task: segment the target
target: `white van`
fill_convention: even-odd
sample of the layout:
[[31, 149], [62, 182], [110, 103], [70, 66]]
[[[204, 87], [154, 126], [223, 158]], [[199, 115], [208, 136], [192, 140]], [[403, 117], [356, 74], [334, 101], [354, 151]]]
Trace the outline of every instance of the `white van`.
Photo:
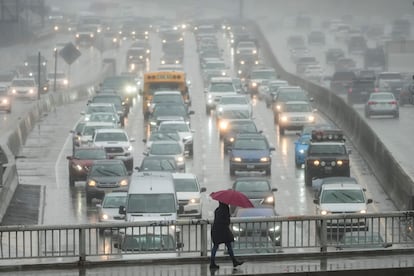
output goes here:
[[174, 222], [176, 221], [179, 208], [174, 182], [171, 173], [165, 172], [141, 172], [132, 174], [125, 206], [121, 206], [119, 210], [119, 214], [125, 214], [125, 221], [165, 221]]

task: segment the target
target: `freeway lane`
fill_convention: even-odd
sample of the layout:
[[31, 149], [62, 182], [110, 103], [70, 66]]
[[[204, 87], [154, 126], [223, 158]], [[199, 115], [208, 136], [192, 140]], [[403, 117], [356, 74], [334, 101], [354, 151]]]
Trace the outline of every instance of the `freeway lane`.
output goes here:
[[[22, 152], [27, 158], [18, 161], [20, 179], [22, 184], [30, 184], [39, 185], [43, 188], [40, 224], [65, 224], [88, 223], [97, 221], [97, 209], [93, 206], [87, 206], [85, 200], [84, 183], [78, 182], [74, 188], [69, 188], [66, 156], [71, 152], [70, 136], [68, 132], [79, 118], [79, 114], [85, 107], [85, 103], [79, 102], [66, 106], [58, 107], [55, 112], [48, 114], [30, 136]], [[213, 116], [206, 116], [204, 109], [204, 88], [195, 48], [195, 41], [191, 33], [187, 32], [185, 36], [185, 68], [192, 83], [193, 110], [197, 113], [192, 117], [192, 126], [195, 131], [195, 151], [194, 158], [187, 160], [187, 168], [189, 172], [196, 173], [208, 192], [204, 196], [203, 218], [212, 218], [217, 204], [207, 196], [210, 192], [231, 187], [232, 179], [228, 174], [228, 156], [223, 154]], [[295, 132], [289, 132], [284, 136], [279, 136], [278, 132], [273, 123], [272, 113], [262, 101], [253, 100], [255, 120], [258, 126], [275, 146], [276, 150], [273, 155], [272, 174], [271, 178], [273, 185], [278, 188], [276, 195], [276, 211], [282, 215], [314, 214], [313, 192], [303, 185], [303, 169], [297, 169], [294, 164], [293, 142], [296, 138]], [[375, 203], [370, 206], [371, 211], [383, 211], [396, 210], [390, 202], [355, 149], [351, 156], [352, 174], [360, 180], [361, 184], [367, 187], [369, 197], [374, 199]], [[146, 132], [140, 107], [140, 97], [132, 109], [126, 127], [130, 137], [134, 137], [136, 141], [134, 145], [134, 156], [135, 164], [139, 164], [143, 156], [144, 144], [140, 141], [145, 137]], [[151, 37], [153, 52], [151, 63], [151, 68], [156, 68], [161, 55], [160, 42], [157, 34], [153, 33]], [[226, 47], [226, 61], [232, 60], [225, 36], [219, 32], [218, 37], [221, 47]], [[119, 52], [118, 60], [122, 60], [123, 51]], [[317, 120], [325, 120], [319, 116]], [[47, 149], [46, 154], [42, 154]]]

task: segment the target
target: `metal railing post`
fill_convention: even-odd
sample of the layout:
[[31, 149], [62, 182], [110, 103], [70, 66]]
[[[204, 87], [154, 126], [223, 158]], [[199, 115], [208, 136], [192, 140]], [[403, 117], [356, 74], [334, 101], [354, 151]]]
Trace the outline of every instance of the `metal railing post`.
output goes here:
[[84, 228], [80, 228], [79, 231], [79, 259], [78, 263], [79, 265], [83, 265], [85, 263], [86, 259], [86, 231]]
[[320, 252], [327, 252], [327, 220], [325, 219], [321, 219], [320, 232], [319, 230], [320, 240]]
[[201, 240], [201, 256], [207, 256], [207, 250], [208, 230], [207, 232], [208, 225], [208, 221], [200, 221], [201, 223], [201, 232], [200, 236]]

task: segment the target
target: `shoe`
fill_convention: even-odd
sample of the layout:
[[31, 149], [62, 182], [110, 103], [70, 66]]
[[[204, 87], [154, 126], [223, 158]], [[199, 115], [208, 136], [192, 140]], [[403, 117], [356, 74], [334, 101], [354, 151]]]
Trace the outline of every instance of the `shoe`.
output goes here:
[[219, 266], [217, 264], [213, 263], [211, 264], [210, 264], [209, 268], [214, 270], [215, 269], [219, 269]]
[[243, 261], [234, 260], [233, 263], [233, 267], [236, 267], [243, 264], [245, 262]]

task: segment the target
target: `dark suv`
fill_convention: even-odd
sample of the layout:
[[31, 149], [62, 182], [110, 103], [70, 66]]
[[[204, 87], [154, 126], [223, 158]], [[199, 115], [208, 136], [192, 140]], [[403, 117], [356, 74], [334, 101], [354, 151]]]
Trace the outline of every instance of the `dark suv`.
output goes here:
[[357, 104], [366, 103], [368, 99], [370, 94], [375, 91], [375, 79], [369, 78], [358, 78], [360, 79], [355, 79], [352, 83], [351, 87], [348, 89], [347, 100], [348, 104], [352, 105], [353, 104]]
[[341, 130], [333, 129], [327, 130], [312, 130], [311, 139], [305, 161], [305, 186], [311, 186], [314, 179], [323, 178], [333, 176], [341, 176], [350, 177], [350, 170], [349, 153], [345, 145], [345, 141]]
[[340, 93], [346, 93], [351, 86], [353, 82], [356, 77], [356, 74], [352, 71], [338, 71], [333, 74], [332, 79], [330, 84], [330, 88], [333, 92]]
[[236, 171], [264, 171], [266, 175], [271, 175], [271, 152], [275, 150], [275, 148], [269, 145], [268, 141], [266, 137], [259, 133], [251, 133], [249, 134], [241, 134], [237, 135], [235, 139], [232, 147], [229, 154], [230, 166], [229, 164], [230, 175], [234, 176]]

